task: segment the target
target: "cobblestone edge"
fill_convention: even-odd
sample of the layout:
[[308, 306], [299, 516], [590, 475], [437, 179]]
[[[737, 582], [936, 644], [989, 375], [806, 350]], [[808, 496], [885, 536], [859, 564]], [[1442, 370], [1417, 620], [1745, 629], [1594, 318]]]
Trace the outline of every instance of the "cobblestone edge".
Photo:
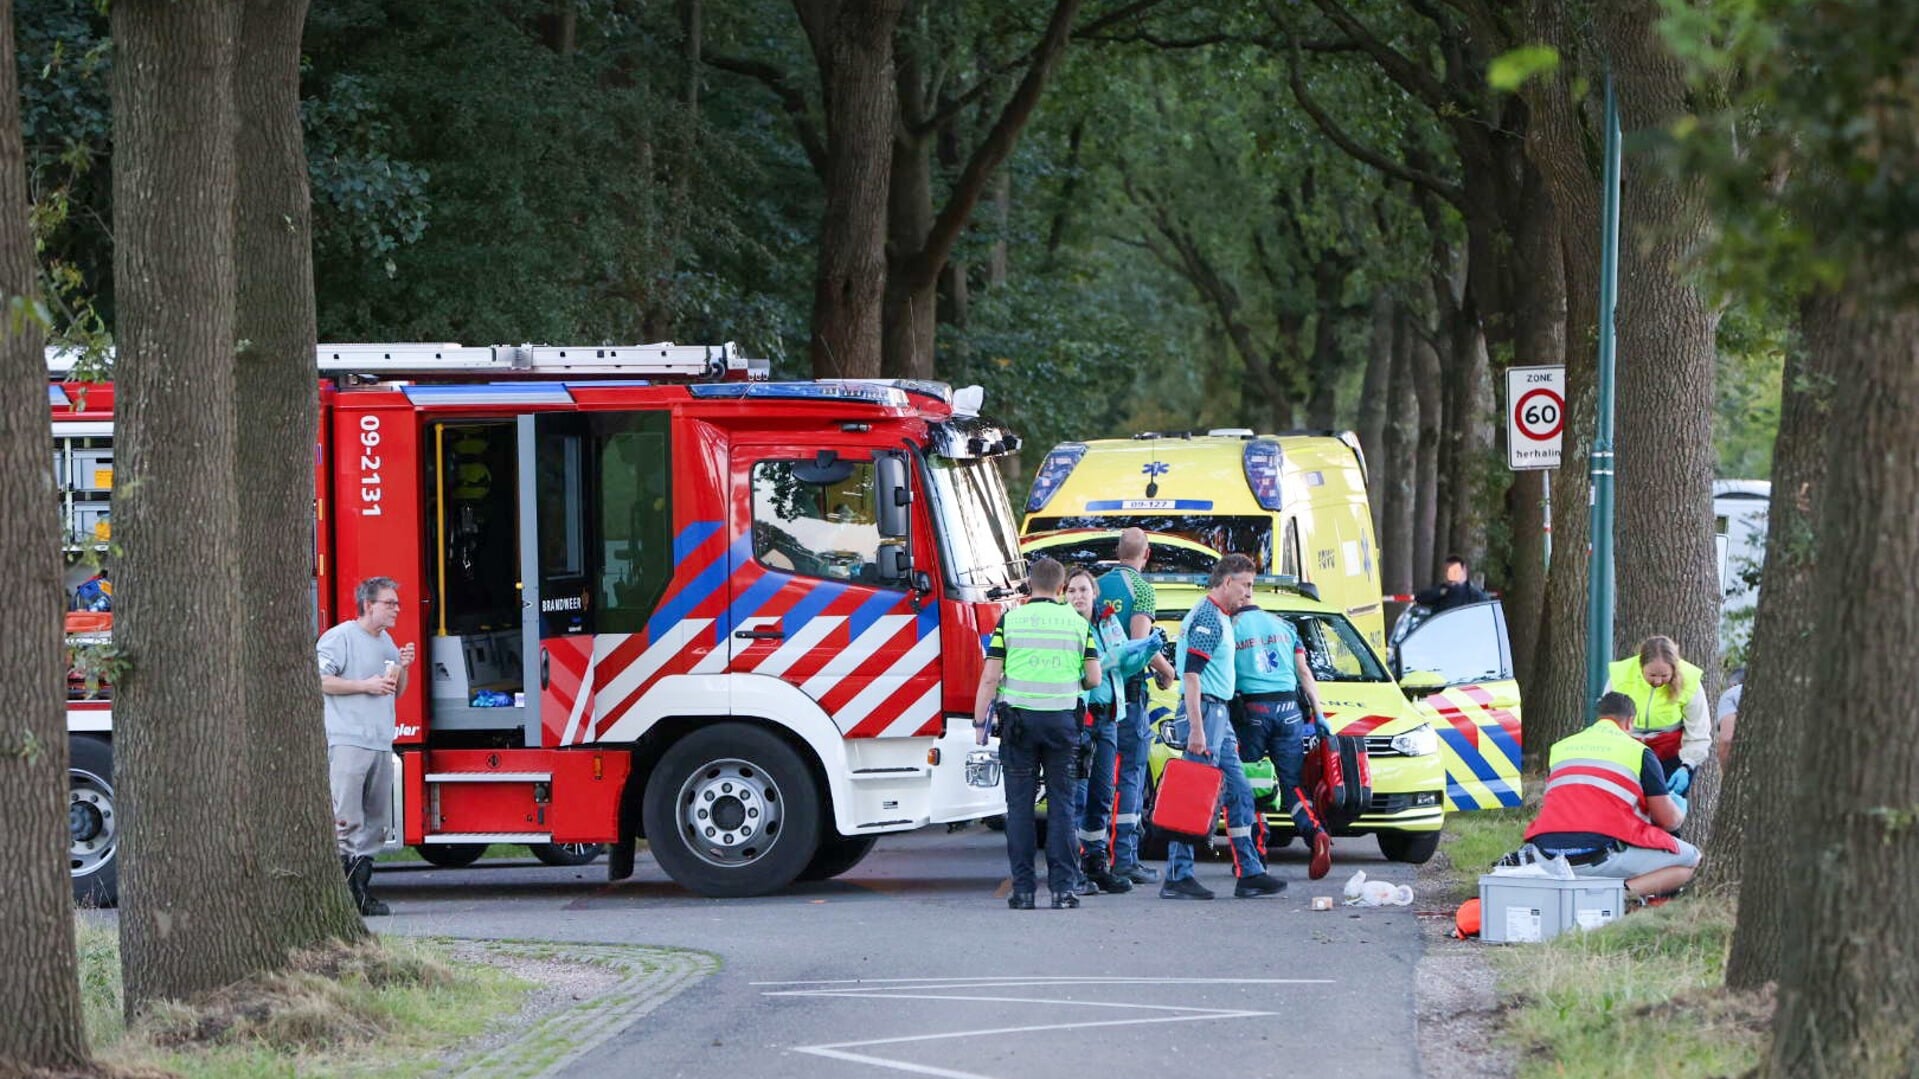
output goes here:
[[609, 991], [547, 1015], [516, 1032], [509, 1043], [475, 1057], [457, 1060], [437, 1074], [450, 1077], [520, 1077], [534, 1079], [554, 1075], [680, 992], [719, 969], [718, 957], [704, 952], [639, 945], [582, 945], [527, 941], [477, 942], [494, 954], [606, 966], [625, 971], [625, 977]]

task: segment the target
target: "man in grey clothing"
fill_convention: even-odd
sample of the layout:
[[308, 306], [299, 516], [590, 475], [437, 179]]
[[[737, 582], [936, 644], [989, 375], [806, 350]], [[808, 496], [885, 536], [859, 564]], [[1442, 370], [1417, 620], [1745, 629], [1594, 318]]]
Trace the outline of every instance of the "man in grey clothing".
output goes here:
[[356, 904], [363, 915], [388, 915], [389, 908], [369, 892], [373, 858], [381, 848], [391, 819], [392, 747], [395, 730], [395, 701], [407, 684], [407, 673], [417, 651], [412, 643], [397, 648], [388, 630], [396, 623], [400, 604], [395, 580], [385, 577], [370, 577], [355, 586], [358, 617], [330, 628], [317, 641], [317, 658], [324, 703], [330, 783], [341, 863]]

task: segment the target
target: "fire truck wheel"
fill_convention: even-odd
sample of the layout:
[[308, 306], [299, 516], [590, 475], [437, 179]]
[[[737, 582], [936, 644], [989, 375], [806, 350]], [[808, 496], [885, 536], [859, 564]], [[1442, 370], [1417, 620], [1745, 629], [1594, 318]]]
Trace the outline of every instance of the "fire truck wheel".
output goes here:
[[715, 897], [756, 896], [776, 891], [797, 879], [819, 850], [821, 827], [820, 798], [813, 775], [794, 749], [768, 730], [741, 723], [723, 723], [694, 731], [668, 749], [648, 779], [642, 812], [651, 853], [673, 880], [700, 894]]
[[75, 902], [85, 906], [111, 907], [117, 903], [117, 812], [113, 777], [113, 757], [111, 745], [104, 740], [83, 736], [70, 739], [69, 796], [70, 866]]
[[834, 834], [823, 840], [818, 850], [797, 879], [804, 881], [819, 881], [831, 879], [849, 871], [865, 858], [877, 843], [878, 835], [867, 835], [844, 837]]
[[469, 844], [424, 844], [415, 846], [416, 853], [425, 861], [438, 868], [461, 868], [476, 862], [484, 853], [487, 848], [486, 844], [473, 843]]
[[576, 867], [590, 864], [599, 858], [604, 849], [602, 844], [571, 843], [567, 844], [549, 843], [531, 845], [529, 849], [537, 859], [546, 865], [560, 867]]
[[1440, 831], [1419, 833], [1395, 832], [1379, 832], [1376, 837], [1382, 852], [1389, 860], [1412, 864], [1424, 864], [1432, 858], [1438, 846]]

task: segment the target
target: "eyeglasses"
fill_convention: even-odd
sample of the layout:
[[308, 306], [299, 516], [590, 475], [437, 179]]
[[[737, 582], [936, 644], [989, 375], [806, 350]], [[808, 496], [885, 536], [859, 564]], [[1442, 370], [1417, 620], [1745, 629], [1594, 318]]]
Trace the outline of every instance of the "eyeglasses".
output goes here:
[[385, 599], [374, 601], [374, 605], [387, 606], [392, 607], [397, 609], [401, 606], [401, 602], [396, 599]]

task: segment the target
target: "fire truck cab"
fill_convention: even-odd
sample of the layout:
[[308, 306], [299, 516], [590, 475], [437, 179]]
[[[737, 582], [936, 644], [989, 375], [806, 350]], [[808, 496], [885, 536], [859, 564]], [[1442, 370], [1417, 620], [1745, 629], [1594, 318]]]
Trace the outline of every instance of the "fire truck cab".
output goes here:
[[[674, 881], [707, 896], [755, 895], [851, 869], [882, 833], [1003, 812], [1002, 788], [969, 784], [970, 714], [984, 639], [1024, 576], [1014, 521], [995, 460], [1019, 441], [935, 384], [752, 381], [753, 367], [722, 349], [659, 345], [624, 350], [323, 345], [316, 525], [316, 629], [355, 617], [354, 584], [371, 575], [396, 579], [403, 605], [394, 640], [417, 642], [419, 658], [396, 712], [399, 841], [429, 848], [497, 843], [611, 844], [610, 875], [631, 874], [636, 838]], [[75, 785], [77, 801], [112, 793], [97, 767]]]

